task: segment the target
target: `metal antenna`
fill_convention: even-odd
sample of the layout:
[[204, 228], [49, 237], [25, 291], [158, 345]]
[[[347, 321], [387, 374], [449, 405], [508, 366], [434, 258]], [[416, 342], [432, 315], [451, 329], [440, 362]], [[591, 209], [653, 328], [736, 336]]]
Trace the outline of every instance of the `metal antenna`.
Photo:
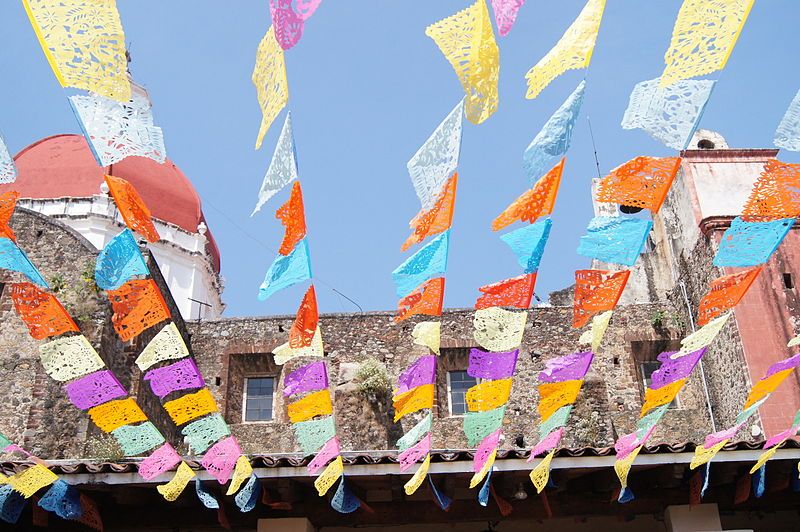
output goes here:
[[589, 128], [594, 154], [596, 165], [597, 170], [598, 178], [602, 178], [601, 174], [595, 141], [592, 128], [591, 121], [589, 116], [587, 116], [587, 120]]

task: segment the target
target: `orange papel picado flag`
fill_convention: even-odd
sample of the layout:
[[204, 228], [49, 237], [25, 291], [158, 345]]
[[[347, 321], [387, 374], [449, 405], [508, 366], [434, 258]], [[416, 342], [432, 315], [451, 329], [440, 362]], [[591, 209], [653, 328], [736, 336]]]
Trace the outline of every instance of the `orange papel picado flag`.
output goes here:
[[475, 308], [479, 310], [491, 307], [513, 307], [523, 309], [527, 309], [530, 305], [534, 290], [536, 279], [536, 273], [531, 273], [480, 287], [479, 291], [483, 293], [478, 299], [475, 304]]
[[129, 280], [118, 289], [107, 291], [114, 313], [112, 317], [113, 326], [122, 340], [127, 341], [137, 336], [146, 329], [169, 319], [171, 315], [167, 307], [160, 290], [152, 279], [145, 279], [141, 280]]
[[458, 175], [456, 171], [446, 182], [433, 207], [427, 210], [422, 210], [413, 218], [409, 224], [414, 231], [402, 245], [400, 250], [404, 251], [413, 245], [421, 242], [426, 238], [443, 232], [451, 227], [453, 217]]
[[421, 314], [435, 316], [441, 315], [442, 309], [445, 284], [445, 277], [438, 277], [429, 280], [403, 298], [398, 303], [398, 313], [395, 318], [395, 322], [399, 322], [412, 316]]
[[563, 159], [535, 183], [534, 187], [522, 194], [497, 217], [492, 224], [492, 231], [498, 231], [518, 221], [530, 223], [534, 223], [537, 218], [551, 214], [555, 204], [566, 158]]
[[279, 251], [280, 255], [289, 255], [295, 247], [306, 235], [307, 230], [306, 225], [303, 199], [301, 187], [298, 180], [293, 185], [289, 200], [279, 208], [277, 210], [275, 215], [285, 227], [285, 233]]
[[700, 303], [697, 324], [703, 326], [738, 304], [761, 271], [761, 266], [740, 272], [723, 276], [713, 280], [710, 284], [709, 292], [703, 297]]
[[110, 192], [123, 219], [128, 227], [144, 236], [148, 242], [154, 243], [159, 241], [160, 237], [152, 220], [152, 216], [150, 211], [133, 185], [123, 179], [108, 175], [106, 175], [105, 179]]
[[682, 159], [678, 157], [670, 157], [664, 158], [640, 156], [630, 160], [614, 169], [606, 176], [599, 181], [597, 193], [597, 200], [601, 202], [614, 203], [621, 205], [643, 209], [647, 209], [654, 213], [658, 212], [679, 170]]
[[574, 273], [576, 279], [573, 310], [573, 327], [578, 328], [583, 327], [595, 314], [614, 309], [624, 289], [630, 274], [629, 270], [614, 271], [592, 270], [579, 270]]
[[296, 318], [289, 332], [289, 347], [294, 349], [310, 347], [318, 325], [319, 319], [317, 301], [314, 287], [312, 284], [308, 289], [297, 312]]

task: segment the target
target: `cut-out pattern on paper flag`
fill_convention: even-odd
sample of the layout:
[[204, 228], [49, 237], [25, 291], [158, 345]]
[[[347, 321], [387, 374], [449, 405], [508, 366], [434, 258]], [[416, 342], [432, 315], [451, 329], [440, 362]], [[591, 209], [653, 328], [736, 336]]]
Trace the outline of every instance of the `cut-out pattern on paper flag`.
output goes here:
[[583, 379], [590, 367], [594, 356], [592, 351], [574, 353], [551, 359], [545, 361], [545, 369], [539, 373], [538, 379], [543, 382], [552, 383]]
[[242, 485], [244, 483], [252, 476], [253, 470], [249, 460], [246, 456], [242, 455], [237, 458], [230, 484], [226, 493], [226, 495], [232, 495], [237, 492]]
[[518, 263], [523, 268], [526, 274], [535, 273], [538, 269], [551, 231], [552, 223], [551, 219], [546, 219], [531, 225], [512, 231], [501, 236], [500, 239], [508, 245], [517, 257]]
[[442, 312], [445, 282], [445, 277], [437, 277], [424, 282], [422, 285], [403, 298], [398, 303], [398, 312], [394, 322], [399, 322], [412, 316], [417, 315], [422, 315], [439, 316]]
[[[275, 150], [259, 191], [257, 204], [250, 216], [255, 215], [273, 196], [289, 183], [298, 179], [298, 166], [294, 140], [291, 116], [291, 112], [288, 112], [285, 119]], [[276, 212], [276, 217], [281, 219], [283, 207]], [[305, 221], [303, 213], [303, 232], [305, 232]], [[295, 220], [295, 225], [299, 228], [299, 221]], [[287, 205], [292, 206], [291, 199]], [[302, 196], [299, 200], [302, 204]], [[287, 237], [288, 235], [288, 224], [287, 226]]]
[[0, 486], [0, 518], [5, 522], [13, 525], [17, 523], [26, 504], [26, 499], [14, 490], [10, 484]]
[[322, 357], [324, 354], [324, 348], [322, 339], [321, 330], [318, 326], [310, 347], [294, 349], [290, 347], [288, 342], [277, 347], [273, 351], [274, 360], [277, 365], [282, 365], [294, 358], [301, 357]]
[[332, 437], [317, 453], [307, 466], [307, 470], [311, 475], [316, 474], [341, 453], [339, 441], [337, 437]]
[[495, 307], [494, 308], [482, 309], [475, 312], [473, 321], [474, 337], [479, 346], [489, 351], [500, 352], [516, 349], [522, 342], [527, 315], [527, 311], [511, 311]]
[[134, 276], [141, 275], [146, 276], [150, 273], [131, 230], [126, 229], [115, 237], [102, 249], [97, 258], [95, 269], [95, 281], [98, 287], [104, 290], [110, 290], [117, 289], [123, 284]]
[[433, 418], [430, 412], [418, 422], [418, 423], [404, 434], [397, 442], [398, 451], [403, 451], [413, 446], [426, 435], [431, 432]]
[[241, 450], [235, 438], [229, 437], [218, 442], [211, 447], [203, 458], [201, 464], [206, 470], [211, 475], [221, 484], [225, 483], [229, 480], [239, 458], [242, 454]]
[[306, 280], [311, 279], [312, 273], [307, 240], [304, 239], [298, 243], [294, 250], [287, 256], [279, 255], [271, 265], [266, 274], [264, 280], [259, 288], [258, 300], [264, 301], [276, 292]]
[[[252, 82], [256, 89], [258, 101], [262, 112], [262, 118], [255, 147], [259, 149], [267, 132], [275, 119], [288, 102], [289, 93], [285, 62], [284, 52], [280, 47], [275, 37], [274, 26], [270, 27], [260, 42], [257, 50], [255, 66], [252, 75]], [[286, 129], [286, 122], [283, 128]]]
[[604, 336], [609, 326], [613, 311], [607, 311], [593, 317], [590, 327], [579, 337], [579, 344], [591, 344], [591, 349], [594, 353], [598, 351]]
[[195, 492], [198, 498], [202, 502], [203, 506], [209, 509], [220, 509], [219, 503], [215, 496], [211, 492], [204, 488], [200, 479], [196, 477], [195, 480]]
[[666, 67], [661, 77], [661, 86], [667, 86], [679, 80], [704, 75], [724, 68], [748, 16], [754, 0], [684, 0], [680, 10], [674, 27], [670, 46], [665, 55]]
[[507, 403], [510, 394], [512, 383], [512, 378], [499, 380], [485, 381], [468, 389], [465, 397], [468, 408], [470, 412], [493, 410]]
[[[17, 241], [15, 235], [9, 224], [16, 207], [16, 204], [20, 194], [14, 190], [0, 194], [0, 237], [5, 237], [13, 241]], [[0, 157], [0, 183], [2, 183], [2, 161]], [[0, 137], [0, 143], [2, 143], [2, 137]]]
[[104, 403], [110, 400], [126, 396], [127, 392], [122, 386], [111, 371], [107, 370], [102, 370], [88, 375], [65, 385], [64, 388], [66, 393], [73, 405], [82, 410], [86, 410]]
[[42, 464], [35, 464], [22, 472], [9, 477], [9, 485], [26, 499], [32, 496], [41, 489], [52, 484], [58, 480], [59, 477]]
[[800, 151], [800, 89], [795, 95], [785, 113], [775, 133], [774, 142], [775, 146], [791, 151]]
[[122, 449], [125, 456], [135, 456], [146, 452], [164, 443], [165, 439], [154, 425], [150, 421], [137, 425], [126, 425], [113, 430], [111, 434], [115, 439]]
[[130, 156], [139, 156], [149, 158], [161, 163], [166, 162], [166, 153], [162, 128], [154, 125], [150, 102], [145, 95], [135, 93], [130, 101], [120, 102], [92, 93], [86, 95], [75, 95], [68, 98], [77, 117], [98, 165], [106, 167], [121, 161]]
[[556, 165], [537, 181], [533, 187], [521, 195], [498, 216], [492, 221], [492, 231], [498, 231], [518, 221], [530, 223], [536, 222], [537, 218], [551, 214], [557, 197], [566, 158], [562, 158]]
[[328, 465], [320, 476], [315, 480], [314, 485], [318, 492], [319, 496], [324, 496], [337, 480], [342, 477], [344, 469], [342, 457], [338, 456], [335, 460]]
[[536, 279], [536, 273], [531, 273], [480, 287], [479, 290], [482, 294], [475, 303], [475, 309], [485, 309], [491, 307], [513, 307], [521, 309], [527, 309], [530, 305], [534, 290]]
[[80, 332], [78, 327], [74, 322], [55, 296], [41, 290], [32, 283], [14, 283], [11, 288], [11, 298], [20, 317], [27, 327], [32, 338], [39, 340], [56, 336], [69, 332]]
[[568, 381], [545, 383], [540, 384], [538, 388], [540, 399], [537, 408], [541, 419], [545, 420], [561, 408], [575, 402], [583, 384], [583, 380], [568, 380]]
[[414, 217], [409, 224], [414, 231], [408, 238], [401, 247], [402, 252], [406, 250], [413, 245], [421, 242], [427, 237], [441, 233], [447, 230], [451, 227], [454, 210], [458, 176], [456, 171], [446, 182], [433, 207], [427, 210], [423, 209]]
[[285, 228], [285, 234], [278, 252], [283, 255], [288, 255], [295, 247], [306, 235], [307, 227], [306, 229], [305, 215], [302, 192], [299, 180], [295, 181], [293, 185], [289, 200], [277, 210], [275, 215]]
[[680, 379], [665, 385], [659, 388], [648, 388], [645, 394], [645, 398], [642, 406], [640, 415], [642, 416], [654, 408], [671, 403], [685, 384], [686, 379]]
[[104, 363], [87, 339], [82, 335], [67, 337], [62, 337], [39, 346], [40, 358], [46, 373], [52, 378], [60, 382], [65, 382], [105, 368]]
[[524, 4], [526, 0], [491, 0], [492, 7], [494, 12], [495, 20], [498, 27], [498, 32], [500, 36], [506, 36], [511, 30], [516, 20], [519, 10]]
[[641, 129], [668, 147], [680, 151], [686, 148], [698, 125], [716, 82], [711, 80], [682, 80], [665, 87], [660, 86], [660, 78], [637, 83], [632, 92], [621, 124], [623, 129]]
[[624, 289], [631, 271], [625, 270], [616, 272], [599, 270], [579, 270], [574, 273], [576, 279], [573, 310], [573, 328], [579, 328], [585, 326], [593, 316], [601, 312], [613, 310], [617, 303]]
[[795, 218], [800, 215], [800, 164], [789, 164], [770, 158], [765, 165], [744, 207], [741, 217], [746, 221], [772, 221], [787, 218]]
[[248, 481], [239, 493], [234, 497], [234, 501], [240, 512], [245, 513], [253, 510], [258, 502], [260, 497], [262, 488], [260, 483], [255, 475], [251, 475]]
[[631, 266], [635, 263], [644, 247], [648, 235], [653, 225], [653, 221], [638, 218], [598, 216], [592, 219], [587, 228], [587, 234], [581, 237], [578, 249], [578, 254], [604, 262]]
[[47, 288], [48, 284], [41, 274], [31, 262], [25, 253], [17, 246], [13, 240], [4, 237], [0, 237], [0, 269], [12, 270], [20, 273], [33, 283], [43, 287]]
[[173, 478], [166, 484], [157, 486], [157, 491], [168, 501], [173, 502], [178, 498], [190, 481], [196, 477], [194, 472], [185, 462], [181, 462]]
[[147, 417], [141, 409], [136, 403], [133, 398], [129, 397], [125, 399], [114, 400], [92, 408], [88, 412], [91, 419], [103, 432], [110, 433], [122, 426], [147, 421]]
[[114, 313], [112, 319], [115, 330], [123, 341], [131, 340], [149, 328], [169, 319], [171, 316], [159, 288], [152, 279], [126, 281], [119, 289], [107, 291]]
[[54, 2], [46, 0], [24, 0], [24, 5], [39, 42], [57, 79], [62, 86], [88, 90], [124, 102], [131, 98], [131, 87], [127, 73], [128, 63], [125, 45], [125, 36], [115, 1], [69, 0]]
[[310, 347], [312, 343], [316, 330], [318, 326], [319, 318], [317, 302], [315, 290], [312, 284], [306, 292], [299, 308], [295, 319], [289, 333], [289, 346], [294, 349]]
[[526, 95], [527, 100], [536, 98], [546, 86], [559, 76], [572, 69], [585, 69], [589, 66], [605, 8], [606, 0], [589, 0], [580, 14], [562, 36], [557, 43], [526, 75], [528, 87]]
[[599, 181], [597, 191], [597, 201], [647, 209], [654, 213], [658, 212], [666, 197], [669, 190], [680, 167], [681, 161], [680, 157], [662, 158], [641, 156], [630, 160], [614, 169], [606, 176]]
[[304, 25], [304, 20], [293, 8], [291, 0], [269, 0], [269, 6], [275, 38], [282, 49], [285, 51], [290, 49], [297, 44], [302, 36]]
[[296, 394], [301, 393], [317, 391], [328, 388], [328, 377], [325, 363], [321, 361], [311, 363], [300, 367], [291, 372], [285, 377], [283, 393], [286, 397]]
[[420, 386], [434, 383], [436, 375], [436, 355], [426, 355], [420, 357], [398, 376], [398, 387], [395, 393], [401, 394]]
[[149, 383], [153, 393], [162, 399], [173, 392], [183, 390], [201, 388], [205, 386], [205, 382], [195, 362], [192, 358], [186, 358], [169, 365], [149, 370], [142, 378]]
[[412, 336], [414, 344], [426, 347], [436, 354], [440, 354], [441, 338], [441, 322], [435, 321], [437, 322], [421, 322], [416, 324], [412, 332]]
[[155, 364], [169, 360], [180, 359], [190, 356], [188, 349], [175, 324], [171, 321], [161, 329], [157, 335], [153, 338], [139, 355], [136, 360], [137, 365], [141, 371], [145, 371]]
[[731, 315], [730, 311], [714, 319], [681, 341], [681, 350], [670, 357], [674, 359], [696, 351], [711, 344], [711, 343], [727, 322]]
[[512, 351], [495, 353], [483, 351], [477, 348], [471, 348], [469, 356], [469, 361], [467, 373], [471, 376], [477, 379], [489, 379], [493, 380], [510, 378], [514, 376], [519, 350], [517, 349]]
[[[546, 419], [541, 421], [538, 429], [540, 437], [542, 440], [555, 431], [565, 426], [573, 409], [573, 405], [567, 405], [560, 408]], [[545, 451], [541, 451], [537, 453], [532, 453], [533, 457]], [[556, 443], [559, 441], [556, 438]], [[549, 447], [544, 450], [549, 450]], [[539, 446], [537, 443], [537, 449]]]
[[702, 299], [699, 307], [697, 323], [702, 326], [737, 305], [761, 271], [761, 266], [740, 272], [723, 276], [712, 281], [708, 292]]
[[657, 360], [662, 363], [657, 370], [651, 374], [650, 388], [657, 389], [679, 380], [686, 379], [691, 373], [702, 357], [705, 353], [707, 349], [704, 347], [692, 352], [678, 358], [671, 358], [677, 352], [665, 352], [658, 355]]
[[474, 474], [470, 481], [469, 485], [471, 489], [477, 486], [486, 476], [494, 464], [496, 457], [497, 449], [501, 432], [498, 430], [484, 438], [475, 453], [475, 458], [473, 462], [473, 468]]
[[453, 67], [465, 92], [465, 115], [471, 123], [480, 124], [492, 115], [498, 107], [499, 56], [499, 49], [496, 42], [488, 9], [485, 0], [477, 0], [474, 4], [455, 14], [427, 27], [425, 33], [436, 43], [440, 50]]
[[335, 421], [333, 416], [328, 416], [324, 418], [307, 421], [298, 422], [293, 425], [296, 438], [305, 456], [314, 454], [335, 436]]
[[430, 467], [431, 454], [428, 454], [420, 466], [409, 481], [404, 486], [405, 495], [413, 495], [419, 488], [428, 474]]
[[168, 471], [181, 462], [181, 458], [169, 443], [165, 444], [145, 458], [139, 465], [138, 471], [140, 476], [146, 480], [150, 480], [163, 473]]
[[430, 453], [431, 447], [431, 434], [429, 433], [424, 437], [415, 445], [399, 453], [397, 457], [401, 473], [406, 471]]
[[461, 145], [463, 106], [463, 99], [437, 127], [434, 131], [407, 163], [407, 168], [413, 185], [421, 205], [421, 210], [426, 211], [433, 208], [446, 182], [455, 172], [458, 166]]
[[54, 513], [63, 519], [71, 520], [76, 519], [81, 516], [82, 512], [79, 493], [75, 487], [60, 479], [54, 482], [50, 488], [37, 503], [41, 508]]
[[204, 453], [211, 445], [225, 437], [230, 436], [230, 432], [229, 428], [222, 417], [219, 413], [213, 413], [209, 415], [193, 421], [185, 426], [181, 431], [191, 449], [198, 454]]
[[404, 393], [393, 396], [393, 401], [395, 412], [394, 421], [396, 422], [406, 415], [428, 408], [432, 408], [433, 404], [435, 388], [433, 384], [419, 386]]
[[292, 423], [307, 421], [317, 416], [327, 415], [332, 414], [333, 408], [329, 391], [326, 389], [308, 395], [288, 405], [287, 410], [289, 418]]
[[482, 412], [467, 412], [464, 416], [464, 432], [467, 438], [468, 444], [472, 446], [476, 445], [480, 442], [487, 436], [501, 427], [506, 407], [504, 405], [496, 409]]
[[212, 394], [209, 390], [204, 388], [198, 392], [187, 394], [163, 404], [164, 409], [176, 425], [182, 425], [200, 417], [217, 411], [217, 406]]
[[106, 175], [105, 180], [109, 188], [111, 194], [120, 213], [128, 228], [141, 234], [151, 243], [159, 242], [160, 237], [153, 222], [151, 212], [142, 199], [133, 185], [124, 179]]
[[397, 288], [396, 292], [398, 297], [404, 297], [421, 284], [431, 278], [444, 273], [447, 267], [450, 231], [448, 230], [435, 238], [407, 259], [391, 273]]
[[782, 242], [794, 223], [794, 219], [782, 219], [765, 222], [748, 222], [737, 216], [722, 236], [717, 253], [713, 261], [714, 266], [729, 267], [751, 267], [765, 263]]
[[12, 183], [16, 180], [18, 173], [13, 157], [12, 157], [2, 136], [0, 136], [0, 184]]
[[333, 509], [342, 514], [348, 514], [354, 512], [361, 507], [361, 502], [347, 486], [345, 479], [342, 478], [336, 491], [330, 500], [330, 504]]
[[571, 143], [572, 134], [583, 102], [585, 91], [585, 81], [582, 81], [562, 105], [548, 120], [526, 149], [523, 155], [523, 167], [526, 176], [532, 183], [544, 174], [547, 170], [558, 158], [562, 158], [566, 153]]

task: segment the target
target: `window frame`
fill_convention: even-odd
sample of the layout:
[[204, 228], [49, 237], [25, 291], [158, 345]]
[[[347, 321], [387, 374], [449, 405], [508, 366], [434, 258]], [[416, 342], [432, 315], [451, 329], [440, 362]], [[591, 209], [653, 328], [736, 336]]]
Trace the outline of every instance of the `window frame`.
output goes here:
[[[272, 375], [252, 375], [248, 376], [244, 376], [242, 390], [243, 395], [241, 413], [241, 422], [249, 424], [258, 423], [269, 423], [275, 421], [275, 407], [276, 395], [275, 390], [276, 380], [276, 376]], [[269, 419], [263, 420], [246, 420], [247, 413], [248, 385], [250, 379], [271, 379], [273, 384], [273, 389], [271, 405], [271, 415]]]
[[[455, 372], [463, 373], [468, 375], [467, 370], [447, 370], [446, 373], [446, 388], [448, 407], [448, 411], [449, 417], [464, 417], [468, 411], [465, 396], [464, 409], [465, 407], [464, 413], [458, 414], [453, 414], [453, 400], [452, 393], [451, 374]], [[475, 378], [475, 385], [480, 384], [481, 379]]]

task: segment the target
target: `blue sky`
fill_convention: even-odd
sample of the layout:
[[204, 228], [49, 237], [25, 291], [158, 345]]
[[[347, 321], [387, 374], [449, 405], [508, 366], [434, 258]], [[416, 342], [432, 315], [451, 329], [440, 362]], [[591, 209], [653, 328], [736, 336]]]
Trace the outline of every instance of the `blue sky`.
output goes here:
[[[424, 32], [426, 26], [471, 4], [471, 0], [324, 0], [298, 45], [286, 54], [294, 127], [305, 199], [312, 257], [322, 313], [358, 310], [330, 288], [340, 290], [366, 310], [393, 309], [396, 303], [390, 272], [408, 256], [398, 249], [408, 234], [407, 223], [420, 208], [404, 164], [463, 95], [453, 70]], [[590, 182], [597, 174], [586, 117], [591, 117], [602, 173], [637, 155], [665, 156], [673, 153], [639, 130], [625, 131], [619, 125], [633, 84], [660, 75], [680, 1], [609, 0], [589, 72], [572, 71], [553, 82], [536, 100], [526, 100], [524, 75], [553, 45], [583, 7], [584, 0], [527, 1], [510, 36], [498, 40], [501, 51], [500, 109], [480, 127], [465, 122], [445, 300], [446, 307], [471, 307], [481, 285], [520, 274], [514, 256], [490, 229], [491, 220], [528, 186], [521, 169], [522, 152], [545, 121], [586, 74], [587, 95], [567, 163], [553, 219], [553, 231], [539, 271], [536, 292], [541, 295], [571, 284], [574, 270], [589, 265], [576, 251], [578, 240], [591, 216]], [[261, 116], [250, 80], [256, 47], [270, 23], [267, 0], [119, 0], [118, 5], [133, 58], [132, 73], [151, 92], [156, 123], [164, 129], [169, 157], [191, 178], [204, 202], [204, 212], [221, 247], [227, 316], [295, 313], [305, 287], [289, 288], [265, 302], [256, 301], [257, 288], [280, 243], [283, 228], [272, 215], [288, 196], [288, 187], [253, 218], [249, 216], [279, 133], [282, 114], [257, 153], [253, 147]], [[707, 78], [719, 80], [700, 127], [721, 131], [732, 147], [770, 147], [776, 126], [800, 84], [800, 72], [795, 68], [800, 5], [794, 0], [757, 1], [727, 68]], [[51, 72], [18, 0], [0, 6], [0, 27], [5, 43], [0, 58], [2, 73], [0, 126], [13, 153], [47, 135], [80, 131], [64, 94]], [[795, 163], [797, 155], [782, 153], [781, 158]]]

